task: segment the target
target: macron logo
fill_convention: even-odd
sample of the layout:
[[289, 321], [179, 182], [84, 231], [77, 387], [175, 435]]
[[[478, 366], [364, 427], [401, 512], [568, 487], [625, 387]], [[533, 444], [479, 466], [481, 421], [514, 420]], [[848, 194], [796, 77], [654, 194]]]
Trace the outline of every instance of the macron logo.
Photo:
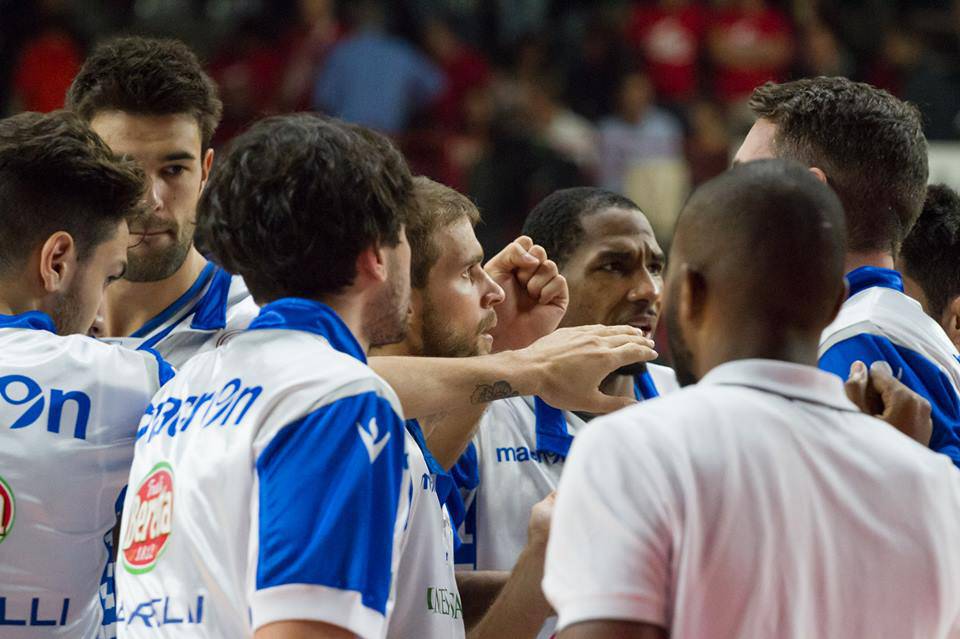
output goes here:
[[368, 426], [365, 429], [361, 423], [357, 422], [357, 429], [361, 439], [367, 451], [372, 464], [380, 454], [391, 437], [391, 432], [386, 432], [383, 437], [378, 440], [379, 430], [375, 417], [370, 419]]

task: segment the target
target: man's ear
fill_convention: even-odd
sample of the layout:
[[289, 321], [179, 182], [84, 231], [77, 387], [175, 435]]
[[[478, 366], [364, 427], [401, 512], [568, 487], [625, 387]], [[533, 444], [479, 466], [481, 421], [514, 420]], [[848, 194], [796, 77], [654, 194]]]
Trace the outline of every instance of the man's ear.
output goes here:
[[956, 347], [960, 350], [960, 296], [956, 296], [949, 301], [945, 309], [941, 319], [941, 323], [949, 338]]
[[356, 260], [357, 280], [366, 280], [376, 282], [383, 282], [387, 280], [389, 273], [388, 274], [387, 258], [385, 250], [380, 245], [373, 245], [361, 251]]
[[829, 182], [826, 173], [821, 169], [817, 167], [810, 167], [809, 170], [818, 180], [825, 184], [829, 184]]
[[203, 155], [201, 162], [201, 174], [202, 178], [200, 186], [200, 191], [202, 193], [208, 180], [214, 159], [214, 149], [210, 148]]
[[76, 272], [77, 261], [76, 246], [74, 240], [70, 234], [64, 231], [59, 231], [48, 237], [40, 248], [39, 261], [39, 271], [42, 285], [46, 293], [55, 293], [63, 291], [70, 283]]
[[684, 322], [696, 325], [703, 321], [705, 311], [707, 292], [707, 282], [702, 273], [687, 263], [681, 265], [681, 279], [679, 295], [679, 314]]

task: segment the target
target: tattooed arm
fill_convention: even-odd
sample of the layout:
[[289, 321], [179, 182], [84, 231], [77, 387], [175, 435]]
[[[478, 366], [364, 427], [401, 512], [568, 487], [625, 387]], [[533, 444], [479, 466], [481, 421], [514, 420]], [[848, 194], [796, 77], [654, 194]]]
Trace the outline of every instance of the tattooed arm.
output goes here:
[[651, 341], [643, 337], [638, 329], [627, 326], [588, 326], [560, 329], [538, 340], [526, 348], [484, 356], [463, 358], [387, 357], [371, 357], [370, 364], [397, 392], [407, 418], [422, 418], [483, 405], [495, 400], [517, 395], [538, 395], [557, 408], [604, 414], [633, 403], [633, 399], [603, 395], [598, 386], [610, 373], [627, 364], [652, 360], [657, 356]]

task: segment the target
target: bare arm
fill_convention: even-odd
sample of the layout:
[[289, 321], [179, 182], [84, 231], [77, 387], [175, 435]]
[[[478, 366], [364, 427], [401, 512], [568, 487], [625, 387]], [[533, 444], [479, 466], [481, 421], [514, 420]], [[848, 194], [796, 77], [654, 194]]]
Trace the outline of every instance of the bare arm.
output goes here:
[[254, 634], [254, 639], [355, 639], [356, 635], [339, 627], [316, 621], [292, 620], [271, 623], [261, 627]]
[[445, 470], [449, 470], [457, 461], [463, 453], [476, 431], [486, 408], [486, 404], [476, 404], [460, 410], [456, 410], [424, 418], [420, 420], [427, 445], [432, 455]]
[[518, 559], [499, 595], [481, 620], [468, 634], [468, 639], [500, 639], [507, 636], [513, 639], [533, 639], [537, 635], [547, 618], [554, 614], [542, 591], [541, 585], [551, 517], [556, 494], [552, 494], [534, 506], [528, 529], [528, 543]]
[[666, 630], [658, 626], [637, 622], [605, 620], [577, 623], [565, 629], [558, 634], [558, 639], [668, 639], [669, 635]]
[[513, 396], [538, 395], [556, 408], [604, 414], [634, 403], [632, 399], [605, 395], [599, 391], [600, 382], [623, 365], [655, 359], [657, 355], [650, 340], [643, 337], [640, 330], [627, 326], [586, 326], [559, 329], [523, 349], [484, 356], [463, 358], [371, 357], [370, 366], [389, 383], [400, 398], [406, 418], [421, 418]]
[[510, 571], [457, 571], [456, 576], [458, 590], [461, 596], [464, 624], [468, 632], [477, 624], [491, 607], [510, 577]]

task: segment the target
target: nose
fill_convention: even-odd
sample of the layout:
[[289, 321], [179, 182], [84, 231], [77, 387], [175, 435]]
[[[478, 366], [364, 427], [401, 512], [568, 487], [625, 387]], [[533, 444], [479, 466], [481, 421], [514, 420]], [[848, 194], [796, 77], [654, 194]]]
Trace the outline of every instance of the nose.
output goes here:
[[485, 289], [481, 299], [481, 304], [483, 308], [490, 308], [503, 302], [505, 298], [505, 293], [502, 287], [487, 274], [486, 271], [482, 271], [484, 279], [484, 285]]
[[651, 304], [659, 302], [662, 294], [662, 278], [653, 274], [646, 268], [638, 269], [638, 273], [632, 287], [628, 293], [628, 301], [634, 302], [644, 300]]
[[144, 201], [148, 211], [155, 211], [161, 208], [162, 204], [161, 181], [154, 177], [150, 177], [148, 187], [145, 194]]

